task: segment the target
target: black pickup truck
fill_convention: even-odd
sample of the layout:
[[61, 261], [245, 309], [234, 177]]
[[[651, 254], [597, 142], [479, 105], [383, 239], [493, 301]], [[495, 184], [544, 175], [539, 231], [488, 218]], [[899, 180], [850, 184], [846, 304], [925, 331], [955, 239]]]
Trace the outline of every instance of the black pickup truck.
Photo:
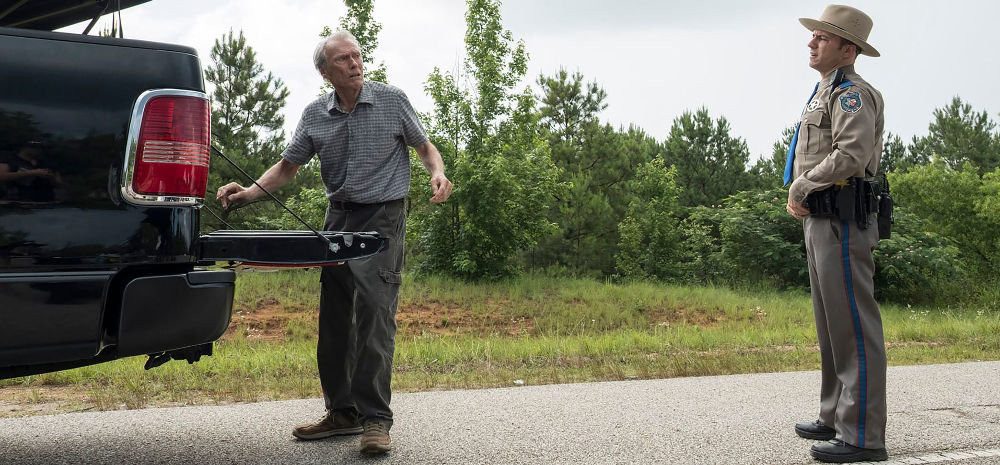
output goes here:
[[0, 0], [0, 379], [66, 369], [137, 355], [150, 355], [148, 366], [173, 358], [192, 361], [211, 353], [212, 342], [222, 335], [230, 321], [235, 275], [230, 269], [205, 269], [218, 261], [300, 265], [336, 263], [377, 253], [383, 242], [376, 234], [303, 231], [220, 231], [199, 237], [200, 211], [211, 158], [210, 106], [196, 50], [184, 46], [51, 31], [149, 0]]

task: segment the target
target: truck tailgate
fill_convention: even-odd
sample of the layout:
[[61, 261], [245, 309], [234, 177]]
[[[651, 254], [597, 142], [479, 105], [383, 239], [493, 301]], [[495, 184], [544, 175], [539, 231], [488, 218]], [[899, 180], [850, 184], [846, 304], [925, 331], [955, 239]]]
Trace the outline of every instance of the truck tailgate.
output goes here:
[[311, 231], [226, 230], [221, 230], [199, 237], [199, 259], [206, 261], [225, 261], [240, 262], [245, 265], [290, 266], [317, 266], [337, 264], [344, 261], [368, 257], [381, 251], [384, 246], [384, 239], [375, 232], [350, 232], [324, 231], [320, 233], [329, 240], [329, 244]]

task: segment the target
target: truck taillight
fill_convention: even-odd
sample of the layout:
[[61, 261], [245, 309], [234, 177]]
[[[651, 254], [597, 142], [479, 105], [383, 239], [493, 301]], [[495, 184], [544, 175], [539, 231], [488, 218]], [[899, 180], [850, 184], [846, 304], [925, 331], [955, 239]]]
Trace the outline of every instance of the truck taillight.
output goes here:
[[166, 195], [204, 198], [209, 166], [210, 121], [207, 101], [192, 97], [163, 96], [152, 99], [147, 105], [142, 120], [135, 162], [135, 171], [132, 184], [135, 192], [144, 195]]
[[160, 90], [147, 92], [138, 100], [133, 116], [129, 142], [130, 164], [126, 166], [127, 174], [123, 181], [123, 193], [133, 202], [143, 204], [178, 203], [196, 203], [205, 197], [210, 157], [210, 105], [205, 93], [179, 90]]

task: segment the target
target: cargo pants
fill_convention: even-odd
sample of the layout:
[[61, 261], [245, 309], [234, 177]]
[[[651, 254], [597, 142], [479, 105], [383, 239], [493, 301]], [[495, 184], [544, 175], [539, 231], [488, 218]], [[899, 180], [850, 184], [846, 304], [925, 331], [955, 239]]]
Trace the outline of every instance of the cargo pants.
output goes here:
[[347, 210], [328, 208], [324, 229], [331, 231], [377, 231], [386, 243], [382, 252], [369, 258], [348, 261], [344, 265], [324, 267], [321, 276], [321, 290], [317, 358], [321, 384], [327, 409], [357, 416], [362, 423], [379, 422], [389, 428], [393, 425], [390, 388], [396, 326], [395, 319], [404, 253], [405, 215], [403, 199]]

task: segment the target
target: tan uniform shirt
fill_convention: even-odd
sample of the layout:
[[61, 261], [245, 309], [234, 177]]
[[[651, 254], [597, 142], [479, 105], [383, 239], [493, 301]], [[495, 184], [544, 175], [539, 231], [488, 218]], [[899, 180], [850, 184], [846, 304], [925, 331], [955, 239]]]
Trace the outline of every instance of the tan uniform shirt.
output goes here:
[[807, 195], [815, 191], [824, 189], [847, 178], [872, 176], [877, 172], [882, 153], [884, 124], [883, 111], [884, 105], [882, 95], [856, 73], [852, 64], [832, 72], [820, 82], [814, 97], [807, 105], [802, 115], [796, 147], [793, 169], [793, 181], [789, 189], [789, 198], [798, 203], [804, 202]]

